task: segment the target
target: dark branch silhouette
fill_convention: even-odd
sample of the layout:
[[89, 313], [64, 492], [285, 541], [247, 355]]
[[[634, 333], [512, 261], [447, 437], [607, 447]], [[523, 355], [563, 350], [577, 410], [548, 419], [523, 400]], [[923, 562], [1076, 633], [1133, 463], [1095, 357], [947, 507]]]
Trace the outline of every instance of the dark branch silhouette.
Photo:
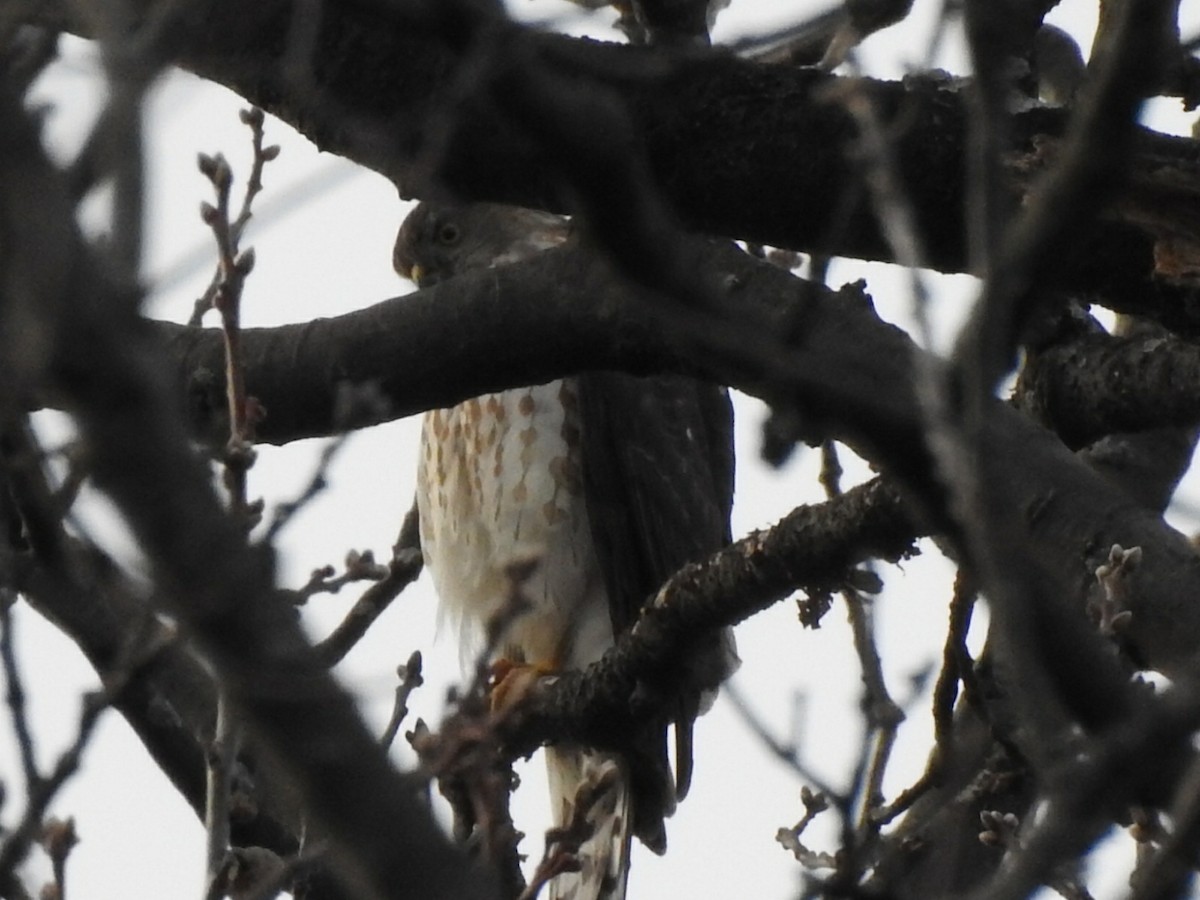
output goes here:
[[[1036, 49], [1046, 1], [964, 4], [977, 75], [969, 86], [931, 73], [892, 83], [743, 58], [704, 46], [706, 3], [640, 0], [626, 10], [649, 43], [635, 47], [584, 41], [519, 28], [486, 0], [125, 2], [125, 18], [86, 15], [81, 4], [16, 0], [0, 41], [0, 595], [22, 596], [81, 647], [155, 762], [202, 816], [205, 767], [215, 741], [218, 694], [245, 724], [249, 745], [239, 762], [259, 775], [256, 814], [231, 826], [232, 848], [308, 874], [308, 897], [495, 897], [516, 890], [512, 865], [501, 879], [444, 837], [418, 799], [422, 778], [395, 771], [328, 669], [420, 569], [412, 529], [348, 623], [314, 647], [275, 577], [273, 551], [221, 506], [200, 448], [218, 449], [231, 433], [223, 340], [238, 342], [237, 410], [256, 403], [253, 440], [277, 444], [369, 426], [492, 391], [586, 371], [679, 372], [739, 388], [771, 404], [776, 448], [841, 441], [870, 462], [880, 477], [740, 540], [667, 580], [629, 633], [592, 668], [539, 682], [516, 713], [495, 719], [482, 699], [446, 729], [485, 749], [493, 776], [544, 742], [575, 740], [618, 750], [641, 716], [671, 709], [696, 646], [799, 589], [816, 598], [873, 584], [861, 564], [903, 558], [927, 535], [962, 568], [936, 714], [938, 733], [923, 782], [888, 807], [874, 771], [828, 812], [870, 824], [864, 843], [847, 824], [840, 857], [806, 851], [794, 830], [787, 840], [802, 863], [834, 870], [821, 888], [835, 896], [874, 888], [889, 896], [1022, 896], [1042, 883], [1077, 890], [1071, 867], [1106, 828], [1137, 820], [1144, 851], [1137, 889], [1158, 897], [1187, 886], [1199, 820], [1191, 794], [1200, 656], [1200, 554], [1161, 517], [1192, 456], [1200, 420], [1196, 289], [1200, 160], [1195, 141], [1155, 134], [1135, 124], [1140, 102], [1159, 93], [1198, 97], [1196, 64], [1180, 47], [1176, 1], [1102, 6], [1103, 24], [1085, 76], [1066, 109], [1037, 104]], [[156, 70], [174, 64], [232, 89], [332, 151], [389, 177], [403, 195], [509, 201], [576, 214], [572, 240], [527, 262], [465, 276], [337, 318], [233, 332], [145, 320], [137, 311], [139, 162], [110, 155], [136, 144], [140, 92]], [[876, 316], [863, 284], [832, 290], [743, 252], [730, 238], [825, 256], [909, 262], [982, 277], [982, 294], [951, 361], [936, 358]], [[21, 99], [61, 30], [122, 47], [135, 64], [79, 160], [63, 169], [49, 161]], [[148, 562], [150, 591], [64, 522], [75, 493], [52, 480], [27, 414], [48, 407], [69, 411], [82, 433], [86, 476], [118, 506]], [[850, 2], [816, 43], [772, 49], [832, 65], [866, 33], [906, 14], [909, 4]], [[117, 185], [114, 245], [88, 246], [74, 219], [80, 193], [110, 177]], [[965, 603], [978, 590], [993, 622], [978, 661], [963, 650]], [[458, 800], [503, 822], [504, 782]], [[1141, 668], [1167, 674], [1174, 683], [1156, 694], [1130, 676]], [[1085, 313], [1091, 303], [1124, 315], [1111, 334]], [[995, 384], [1017, 369], [1013, 403], [997, 399]], [[1171, 835], [1154, 830], [1159, 814], [1175, 817]], [[312, 834], [329, 847], [318, 856], [301, 842]], [[896, 816], [895, 832], [880, 835], [875, 823]]]

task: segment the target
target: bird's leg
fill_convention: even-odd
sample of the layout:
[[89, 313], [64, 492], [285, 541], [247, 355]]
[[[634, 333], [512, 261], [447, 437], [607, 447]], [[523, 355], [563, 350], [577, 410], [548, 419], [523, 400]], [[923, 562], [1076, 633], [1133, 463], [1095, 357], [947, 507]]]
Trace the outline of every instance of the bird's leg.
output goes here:
[[552, 659], [527, 663], [503, 657], [491, 663], [491, 675], [489, 679], [489, 691], [492, 711], [498, 712], [510, 709], [517, 704], [536, 683], [540, 678], [556, 674], [562, 670], [557, 660]]

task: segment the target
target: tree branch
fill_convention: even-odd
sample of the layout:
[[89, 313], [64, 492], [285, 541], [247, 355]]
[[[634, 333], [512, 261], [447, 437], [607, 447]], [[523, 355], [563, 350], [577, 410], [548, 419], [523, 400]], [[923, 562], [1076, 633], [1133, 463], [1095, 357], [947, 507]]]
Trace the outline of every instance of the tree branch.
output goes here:
[[208, 470], [189, 445], [185, 425], [161, 380], [160, 348], [139, 325], [128, 298], [119, 295], [83, 248], [63, 180], [41, 153], [35, 130], [13, 96], [0, 91], [0, 227], [21, 239], [5, 244], [0, 291], [0, 361], [28, 359], [12, 349], [13, 334], [27, 340], [28, 330], [13, 323], [32, 323], [47, 339], [47, 374], [53, 376], [90, 447], [95, 484], [115, 501], [147, 556], [161, 590], [157, 596], [204, 655], [252, 739], [297, 792], [314, 826], [330, 836], [332, 866], [345, 887], [361, 897], [450, 896], [468, 898], [493, 896], [485, 881], [449, 844], [394, 769], [359, 716], [352, 701], [320, 664], [285, 597], [274, 587], [270, 552], [247, 545], [240, 526], [226, 515], [213, 491]]
[[[688, 262], [726, 298], [720, 308], [682, 312], [621, 281], [581, 246], [554, 250], [526, 263], [452, 280], [429, 290], [333, 320], [244, 333], [248, 387], [270, 412], [259, 428], [264, 440], [288, 439], [330, 428], [338, 382], [378, 380], [380, 394], [392, 401], [391, 416], [444, 406], [494, 389], [547, 381], [576, 371], [617, 368], [637, 373], [675, 369], [741, 388], [797, 414], [807, 437], [842, 439], [908, 490], [933, 531], [952, 537], [957, 533], [925, 443], [924, 424], [912, 388], [916, 350], [903, 333], [880, 322], [855, 287], [833, 293], [806, 283], [729, 247], [693, 240]], [[1144, 605], [1131, 634], [1144, 662], [1169, 669], [1192, 664], [1191, 637], [1200, 635], [1200, 608], [1191, 604], [1194, 555], [1180, 536], [1072, 457], [1054, 437], [997, 403], [984, 436], [998, 449], [982, 476], [1003, 486], [1007, 502], [1023, 512], [1036, 554], [1071, 581], [1073, 598], [1084, 597], [1095, 567], [1111, 545], [1143, 546], [1154, 563], [1138, 571], [1149, 582], [1136, 592]], [[219, 335], [157, 323], [150, 327], [168, 339], [194, 414], [205, 425], [221, 407]], [[453, 358], [427, 351], [448, 341], [457, 349]]]
[[[467, 197], [567, 209], [582, 183], [562, 181], [561, 157], [493, 98], [493, 87], [513, 53], [529, 60], [531, 83], [577, 85], [582, 94], [621, 109], [630, 126], [620, 149], [637, 148], [653, 186], [688, 229], [812, 252], [886, 261], [891, 258], [854, 159], [858, 131], [846, 110], [821, 98], [836, 78], [813, 70], [755, 64], [717, 52], [637, 48], [529, 32], [480, 14], [476, 5], [451, 3], [436, 15], [415, 2], [384, 3], [378, 0], [320, 4], [320, 24], [304, 78], [297, 78], [288, 46], [291, 3], [269, 0], [249, 10], [235, 0], [196, 3], [173, 32], [172, 60], [229, 88], [302, 130], [324, 150], [342, 155], [390, 177], [404, 193], [428, 196], [439, 185]], [[1132, 186], [1112, 215], [1080, 234], [1078, 245], [1047, 273], [1049, 287], [1094, 294], [1126, 311], [1145, 311], [1181, 330], [1199, 330], [1188, 308], [1195, 292], [1190, 280], [1156, 276], [1156, 255], [1196, 239], [1190, 200], [1200, 189], [1200, 169], [1193, 143], [1140, 130]], [[873, 107], [895, 133], [898, 174], [911, 200], [929, 265], [943, 272], [968, 268], [962, 211], [965, 207], [965, 102], [960, 90], [934, 80], [914, 78], [904, 84], [864, 81]], [[1065, 130], [1065, 111], [1035, 107], [1012, 117], [1013, 177], [1037, 165]], [[1146, 219], [1145, 192], [1168, 199], [1169, 215]], [[64, 16], [49, 5], [29, 17], [46, 21]], [[66, 19], [67, 26], [85, 34], [85, 24]]]
[[1053, 429], [1069, 447], [1077, 448], [1114, 432], [1134, 432], [1170, 426], [1191, 426], [1200, 421], [1200, 349], [1193, 343], [1159, 333], [1113, 336], [1097, 329], [1040, 347], [1028, 355], [1021, 372], [1017, 395], [1020, 408]]
[[637, 692], [661, 699], [665, 709], [671, 709], [672, 685], [680, 685], [679, 673], [696, 642], [726, 626], [734, 625], [801, 589], [812, 594], [833, 591], [854, 580], [853, 567], [868, 559], [898, 560], [911, 554], [918, 529], [908, 517], [898, 492], [876, 479], [822, 504], [799, 507], [768, 531], [751, 533], [701, 564], [685, 567], [662, 587], [653, 605], [645, 609], [632, 630], [597, 663], [584, 672], [565, 672], [540, 684], [506, 728], [510, 751], [525, 755], [550, 738], [618, 749], [651, 711], [629, 701]]

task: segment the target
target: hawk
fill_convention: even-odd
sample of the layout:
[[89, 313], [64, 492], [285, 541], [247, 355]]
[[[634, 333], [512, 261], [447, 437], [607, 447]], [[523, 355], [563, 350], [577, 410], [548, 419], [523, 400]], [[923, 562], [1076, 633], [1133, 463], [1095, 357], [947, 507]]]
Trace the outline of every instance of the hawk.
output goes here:
[[[511, 594], [510, 563], [534, 557], [539, 561], [523, 591], [532, 606], [508, 630], [499, 650], [502, 660], [548, 672], [582, 668], [596, 661], [635, 620], [641, 607], [673, 572], [728, 543], [733, 484], [732, 409], [725, 389], [681, 376], [635, 377], [615, 372], [594, 372], [479, 397], [424, 415], [417, 488], [422, 548], [445, 616], [457, 628], [466, 648], [478, 649], [486, 625]], [[690, 728], [701, 701], [698, 693], [675, 718], [676, 774], [673, 785], [666, 750], [666, 719], [647, 723], [623, 757], [579, 746], [555, 745], [546, 749], [553, 814], [558, 827], [571, 821], [576, 797], [598, 797], [585, 812], [592, 836], [579, 847], [580, 872], [558, 875], [550, 883], [551, 897], [587, 900], [624, 897], [631, 832], [657, 853], [665, 849], [664, 819], [686, 791], [690, 777]], [[548, 213], [497, 204], [443, 205], [420, 203], [401, 224], [394, 251], [395, 270], [421, 287], [467, 272], [515, 263], [564, 242], [570, 234], [568, 220]], [[696, 656], [697, 683], [717, 685], [737, 661], [729, 634]]]

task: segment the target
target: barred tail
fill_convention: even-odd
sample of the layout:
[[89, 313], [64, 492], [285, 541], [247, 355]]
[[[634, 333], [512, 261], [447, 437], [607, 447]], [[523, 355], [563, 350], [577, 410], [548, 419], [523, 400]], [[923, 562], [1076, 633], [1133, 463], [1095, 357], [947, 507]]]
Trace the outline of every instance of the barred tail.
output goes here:
[[576, 853], [581, 871], [559, 874], [549, 882], [549, 900], [624, 900], [629, 870], [632, 819], [630, 779], [624, 762], [612, 754], [594, 751], [577, 746], [565, 745], [545, 748], [554, 826], [561, 838], [560, 847], [571, 850], [578, 841]]

